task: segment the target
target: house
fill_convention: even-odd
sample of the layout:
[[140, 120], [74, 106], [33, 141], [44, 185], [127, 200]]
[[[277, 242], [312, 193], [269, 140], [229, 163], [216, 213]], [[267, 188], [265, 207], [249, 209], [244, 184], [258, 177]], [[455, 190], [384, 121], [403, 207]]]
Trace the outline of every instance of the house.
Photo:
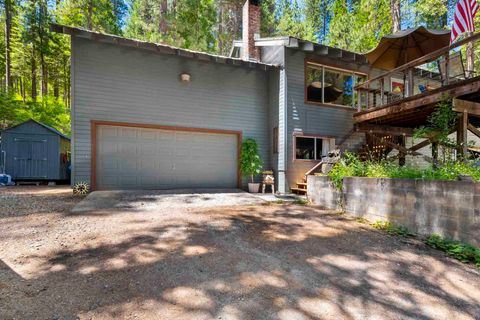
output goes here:
[[70, 139], [66, 136], [57, 130], [32, 119], [7, 129], [1, 132], [1, 165], [2, 169], [0, 173], [5, 173], [11, 176], [14, 181], [61, 181], [68, 180], [67, 168], [70, 149]]
[[176, 188], [217, 187], [226, 188], [243, 187], [246, 183], [238, 169], [239, 146], [245, 137], [257, 140], [265, 169], [274, 169], [278, 191], [287, 192], [333, 148], [357, 149], [365, 143], [364, 134], [353, 132], [353, 114], [359, 101], [352, 87], [374, 74], [363, 55], [291, 37], [260, 38], [260, 9], [257, 1], [248, 0], [244, 5], [242, 41], [236, 41], [229, 58], [157, 44], [133, 40], [60, 25], [52, 25], [52, 30], [71, 36], [72, 124], [72, 183], [87, 181], [95, 189]]

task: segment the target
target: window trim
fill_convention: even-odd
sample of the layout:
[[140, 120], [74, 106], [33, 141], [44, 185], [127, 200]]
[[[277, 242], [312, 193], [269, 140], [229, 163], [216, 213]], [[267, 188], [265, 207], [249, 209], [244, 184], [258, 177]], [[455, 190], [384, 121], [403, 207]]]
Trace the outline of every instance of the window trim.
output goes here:
[[[307, 70], [309, 65], [315, 65], [321, 68], [322, 72], [322, 85], [324, 81], [325, 72], [325, 68], [334, 70], [342, 72], [350, 73], [354, 76], [364, 76], [368, 82], [368, 74], [363, 72], [357, 71], [350, 69], [346, 69], [319, 62], [311, 59], [306, 58], [304, 62], [304, 104], [329, 107], [346, 109], [347, 110], [356, 111], [356, 107], [357, 101], [353, 101], [351, 106], [329, 103], [313, 101], [308, 100], [307, 83]], [[323, 101], [324, 94], [322, 94], [322, 99]]]
[[305, 134], [297, 132], [293, 134], [293, 162], [315, 162], [317, 163], [321, 161], [321, 159], [299, 159], [296, 158], [296, 138], [311, 138], [315, 139], [314, 144], [314, 154], [315, 158], [316, 158], [317, 153], [316, 152], [317, 145], [316, 141], [317, 139], [328, 140], [333, 140], [335, 143], [336, 137], [334, 136], [309, 134], [306, 134]]

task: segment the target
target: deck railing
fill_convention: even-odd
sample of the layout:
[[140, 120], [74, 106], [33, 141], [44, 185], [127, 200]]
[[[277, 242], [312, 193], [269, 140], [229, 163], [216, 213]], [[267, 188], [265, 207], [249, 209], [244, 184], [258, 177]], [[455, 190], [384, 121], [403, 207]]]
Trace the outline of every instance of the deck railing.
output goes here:
[[397, 104], [403, 100], [408, 98], [425, 96], [430, 93], [442, 91], [442, 88], [447, 88], [455, 83], [468, 81], [473, 78], [480, 76], [480, 33], [476, 33], [453, 44], [424, 55], [419, 58], [360, 84], [355, 87], [358, 96], [357, 103], [357, 111], [362, 111], [377, 107]]

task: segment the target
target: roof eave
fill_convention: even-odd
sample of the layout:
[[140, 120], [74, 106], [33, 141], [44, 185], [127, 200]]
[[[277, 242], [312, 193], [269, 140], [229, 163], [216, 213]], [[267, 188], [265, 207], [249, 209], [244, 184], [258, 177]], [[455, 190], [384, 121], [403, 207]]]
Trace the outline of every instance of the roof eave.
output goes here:
[[51, 31], [105, 43], [113, 44], [128, 47], [140, 48], [161, 54], [175, 55], [180, 57], [230, 65], [258, 69], [266, 71], [271, 70], [278, 69], [280, 66], [258, 62], [246, 61], [241, 59], [228, 57], [174, 47], [166, 45], [137, 40], [101, 33], [91, 31], [83, 29], [56, 24], [51, 24], [50, 27]]
[[326, 57], [338, 59], [348, 62], [353, 62], [364, 65], [368, 64], [366, 57], [363, 54], [341, 49], [332, 47], [317, 43], [293, 37], [275, 37], [271, 38], [260, 38], [255, 41], [255, 45], [260, 47], [269, 46], [284, 46], [288, 48], [299, 50], [304, 52]]

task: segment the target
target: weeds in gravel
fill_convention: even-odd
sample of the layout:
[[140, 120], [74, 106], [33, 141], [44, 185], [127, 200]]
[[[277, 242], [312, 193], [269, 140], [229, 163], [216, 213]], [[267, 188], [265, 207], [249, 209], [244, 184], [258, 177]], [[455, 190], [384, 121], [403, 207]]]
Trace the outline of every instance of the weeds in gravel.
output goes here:
[[369, 224], [370, 223], [369, 220], [363, 217], [356, 217], [356, 221], [359, 223], [365, 224]]
[[463, 243], [459, 241], [444, 238], [436, 234], [431, 234], [425, 241], [427, 245], [445, 252], [450, 256], [462, 262], [466, 263], [471, 262], [480, 268], [480, 249], [468, 244]]
[[262, 204], [262, 205], [267, 206], [273, 205], [275, 204], [280, 205], [285, 204], [285, 201], [283, 200], [276, 200], [274, 201], [269, 201]]
[[[433, 234], [422, 240], [424, 243], [431, 247], [445, 252], [450, 256], [464, 263], [473, 263], [480, 269], [480, 248], [455, 240], [444, 238], [437, 234]], [[355, 219], [358, 223], [369, 224], [374, 228], [388, 233], [389, 234], [404, 237], [416, 237], [417, 235], [405, 227], [393, 225], [391, 222], [378, 220], [372, 223], [367, 219], [363, 217], [356, 217]]]
[[297, 198], [293, 203], [293, 204], [298, 205], [308, 205], [308, 203], [309, 203], [307, 199]]
[[415, 234], [411, 232], [408, 228], [400, 226], [396, 226], [391, 223], [392, 222], [384, 221], [376, 221], [371, 225], [376, 229], [381, 230], [386, 232], [392, 235], [395, 235], [405, 237], [410, 237], [415, 235]]

